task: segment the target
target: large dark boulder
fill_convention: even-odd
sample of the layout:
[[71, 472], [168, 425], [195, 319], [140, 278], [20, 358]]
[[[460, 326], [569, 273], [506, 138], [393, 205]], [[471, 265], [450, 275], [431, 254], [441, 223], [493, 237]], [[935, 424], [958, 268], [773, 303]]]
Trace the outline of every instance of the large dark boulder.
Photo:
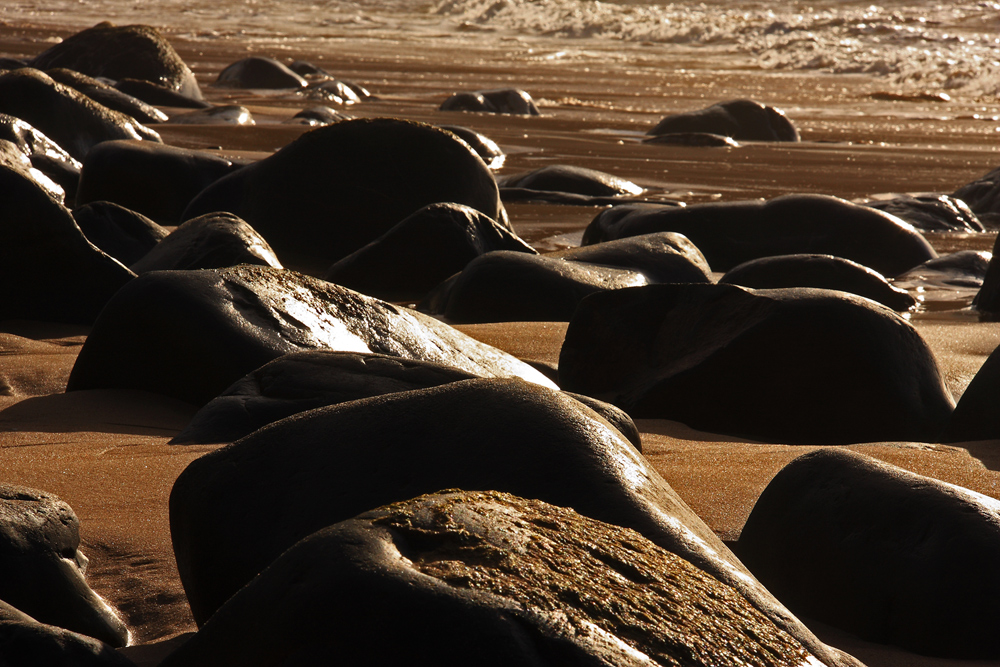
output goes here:
[[705, 431], [774, 442], [824, 444], [893, 440], [933, 442], [940, 436], [955, 406], [930, 349], [910, 323], [880, 304], [847, 293], [803, 288], [755, 290], [728, 285], [654, 285], [593, 295], [582, 301], [567, 330], [559, 361], [559, 384], [566, 390], [587, 394], [617, 405], [634, 417], [672, 419]]
[[978, 310], [982, 319], [992, 321], [1000, 319], [1000, 236], [994, 243], [991, 257], [981, 286], [973, 301], [974, 308]]
[[910, 225], [889, 214], [826, 195], [786, 195], [771, 200], [696, 204], [684, 207], [628, 204], [613, 207], [599, 214], [586, 229], [583, 238], [583, 245], [655, 232], [672, 231], [685, 235], [700, 249], [715, 271], [727, 271], [746, 261], [774, 255], [803, 254], [826, 254], [846, 258], [873, 269], [887, 277], [893, 277], [937, 255], [925, 238]]
[[246, 264], [283, 268], [264, 238], [244, 221], [229, 213], [219, 212], [204, 215], [184, 222], [129, 268], [138, 274], [161, 270], [189, 270], [222, 268]]
[[145, 216], [114, 203], [105, 201], [96, 201], [77, 208], [72, 211], [74, 219], [90, 242], [128, 267], [144, 256], [169, 234], [169, 230], [157, 224]]
[[1000, 354], [996, 348], [990, 355], [970, 382], [957, 404], [942, 440], [946, 442], [957, 442], [1000, 439]]
[[[0, 599], [38, 622], [56, 626], [95, 638], [114, 646], [125, 646], [128, 640], [128, 629], [116, 613], [85, 581], [88, 558], [80, 552], [79, 520], [70, 506], [53, 494], [21, 486], [0, 485], [0, 566], [5, 574], [0, 580]], [[0, 642], [0, 658], [7, 658], [3, 646]]]
[[108, 22], [103, 22], [65, 39], [32, 59], [31, 66], [39, 69], [66, 68], [94, 77], [101, 77], [114, 80], [129, 79], [143, 80], [164, 86], [189, 98], [200, 100], [202, 95], [194, 75], [169, 43], [155, 28], [144, 25], [115, 26]]
[[299, 542], [223, 606], [194, 637], [164, 662], [163, 666], [206, 667], [227, 664], [260, 667], [284, 664], [322, 664], [328, 655], [349, 664], [529, 666], [668, 665], [704, 666], [745, 665], [797, 667], [816, 660], [796, 641], [750, 605], [734, 590], [631, 530], [587, 518], [570, 509], [496, 492], [454, 492], [423, 496], [372, 511], [325, 528]]
[[43, 133], [24, 120], [5, 114], [0, 114], [0, 139], [13, 143], [28, 159], [31, 165], [46, 175], [64, 190], [66, 202], [72, 203], [75, 199], [80, 176], [81, 164], [66, 151]]
[[[478, 377], [475, 373], [437, 363], [382, 355], [314, 350], [290, 353], [271, 361], [240, 379], [198, 411], [181, 433], [171, 440], [171, 444], [190, 444], [232, 442], [280, 419], [313, 409], [386, 394], [421, 389]], [[574, 398], [599, 414], [641, 451], [641, 435], [629, 416], [614, 406], [583, 395], [573, 394]]]
[[91, 243], [77, 225], [71, 213], [60, 201], [57, 194], [45, 189], [20, 165], [5, 161], [0, 151], [0, 191], [3, 201], [0, 211], [0, 284], [4, 285], [4, 296], [0, 301], [0, 319], [28, 319], [87, 324], [92, 323], [110, 297], [135, 276], [131, 271]]
[[642, 193], [643, 189], [631, 181], [603, 172], [586, 168], [568, 165], [549, 165], [531, 171], [508, 175], [498, 179], [498, 185], [502, 188], [517, 188], [531, 190], [566, 192], [597, 197], [607, 197], [621, 195], [637, 195]]
[[139, 276], [108, 303], [84, 344], [68, 381], [67, 390], [111, 388], [139, 389], [168, 395], [196, 405], [205, 404], [243, 376], [271, 360], [292, 351], [319, 349], [378, 353], [410, 359], [436, 361], [484, 376], [518, 376], [552, 386], [538, 371], [495, 348], [485, 345], [430, 317], [365, 296], [342, 287], [289, 271], [267, 267], [243, 265], [227, 269], [190, 271], [156, 271]]
[[800, 254], [767, 257], [749, 261], [739, 265], [726, 273], [718, 282], [760, 289], [769, 289], [793, 287], [810, 287], [843, 291], [869, 298], [897, 311], [906, 311], [916, 305], [916, 300], [905, 290], [893, 286], [878, 272], [850, 260], [829, 255]]
[[1000, 558], [1000, 502], [978, 493], [915, 474], [850, 451], [823, 449], [801, 456], [784, 467], [765, 489], [746, 522], [736, 549], [760, 581], [795, 611], [846, 630], [869, 641], [900, 646], [915, 653], [954, 659], [997, 659], [1000, 655], [1000, 610], [995, 603], [1000, 593], [1000, 573], [995, 566]]
[[534, 250], [510, 230], [479, 211], [467, 206], [449, 203], [438, 203], [422, 208], [397, 224], [380, 237], [335, 263], [323, 277], [327, 280], [378, 298], [393, 301], [418, 301], [439, 284], [462, 269], [475, 258], [491, 251], [504, 250], [534, 254]]
[[139, 141], [109, 141], [95, 147], [83, 161], [77, 205], [98, 201], [111, 201], [144, 215], [163, 225], [177, 225], [184, 219], [182, 215], [187, 205], [198, 193], [217, 180], [241, 168], [244, 163], [231, 160], [209, 152]]
[[140, 123], [161, 123], [168, 120], [168, 116], [155, 107], [129, 95], [106, 83], [75, 71], [63, 68], [53, 68], [44, 72], [54, 80], [76, 90], [109, 109], [123, 113], [133, 118]]
[[714, 533], [694, 514], [637, 451], [595, 413], [564, 394], [515, 379], [475, 379], [426, 389], [375, 397], [311, 411], [281, 421], [194, 460], [177, 479], [170, 497], [171, 532], [180, 575], [196, 621], [203, 626], [221, 605], [289, 547], [315, 531], [372, 508], [442, 489], [495, 489], [573, 509], [586, 516], [633, 529], [739, 591], [755, 607], [829, 664], [850, 664], [819, 642], [754, 580]]
[[76, 90], [55, 81], [41, 71], [29, 67], [0, 74], [0, 112], [22, 119], [39, 130], [77, 159], [82, 159], [96, 144], [116, 139], [130, 139], [160, 142], [160, 136], [126, 114], [109, 109]]
[[54, 626], [41, 623], [0, 600], [0, 664], [20, 667], [135, 667], [134, 663], [100, 640]]
[[496, 251], [478, 257], [469, 263], [463, 271], [438, 287], [420, 304], [421, 310], [442, 316], [451, 322], [465, 323], [516, 321], [569, 321], [581, 299], [596, 292], [644, 285], [648, 282], [641, 272], [508, 251]]
[[652, 283], [712, 282], [711, 270], [701, 251], [682, 234], [670, 232], [661, 232], [619, 239], [547, 253], [546, 257], [570, 261], [609, 266], [640, 272]]
[[267, 239], [284, 265], [320, 276], [334, 263], [370, 242], [422, 207], [443, 201], [464, 204], [509, 227], [492, 173], [469, 146], [445, 130], [414, 122], [386, 118], [349, 120], [311, 130], [273, 155], [213, 183], [191, 202], [183, 217], [188, 218], [223, 209], [242, 217]]
[[798, 131], [782, 111], [771, 106], [747, 99], [739, 99], [718, 103], [703, 109], [671, 115], [662, 119], [647, 134], [652, 135], [705, 133], [730, 137], [738, 141], [799, 141]]
[[964, 201], [975, 214], [983, 221], [989, 223], [995, 228], [1000, 220], [1000, 168], [998, 168], [959, 188], [953, 193], [951, 197]]

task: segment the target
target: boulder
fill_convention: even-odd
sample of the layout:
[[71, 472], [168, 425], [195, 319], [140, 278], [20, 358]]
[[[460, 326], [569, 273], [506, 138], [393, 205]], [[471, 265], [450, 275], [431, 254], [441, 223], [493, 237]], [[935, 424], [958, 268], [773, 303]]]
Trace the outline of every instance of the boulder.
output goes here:
[[98, 143], [115, 139], [130, 139], [160, 142], [159, 135], [125, 114], [107, 108], [72, 88], [59, 83], [37, 69], [26, 68], [0, 73], [0, 112], [22, 119], [43, 133], [77, 159], [81, 159]]
[[793, 287], [810, 287], [842, 291], [869, 298], [897, 311], [905, 311], [915, 306], [917, 301], [906, 291], [892, 285], [878, 272], [850, 260], [829, 255], [799, 254], [767, 257], [749, 261], [732, 268], [718, 282], [759, 289], [769, 289]]
[[137, 389], [163, 394], [202, 406], [242, 377], [267, 362], [291, 351], [321, 349], [380, 354], [445, 363], [482, 376], [518, 376], [550, 386], [554, 385], [534, 369], [495, 348], [479, 342], [423, 314], [373, 299], [333, 284], [288, 271], [267, 267], [243, 265], [226, 269], [189, 271], [156, 271], [139, 276], [108, 303], [83, 346], [68, 381], [67, 390], [111, 388]]
[[973, 301], [974, 308], [978, 310], [981, 319], [992, 321], [1000, 319], [1000, 236], [994, 243], [991, 257], [981, 286]]
[[63, 40], [32, 59], [30, 65], [38, 69], [67, 68], [90, 76], [115, 80], [134, 79], [146, 81], [161, 85], [186, 97], [198, 100], [202, 99], [201, 91], [193, 74], [166, 39], [155, 28], [145, 25], [115, 26], [108, 22], [103, 22]]
[[418, 301], [439, 284], [464, 268], [469, 262], [483, 254], [499, 250], [535, 254], [534, 250], [514, 233], [479, 211], [468, 206], [450, 203], [437, 203], [420, 209], [397, 224], [380, 237], [332, 265], [323, 278], [327, 280], [378, 298], [393, 301]]
[[250, 110], [245, 106], [237, 104], [214, 106], [174, 115], [168, 122], [172, 124], [221, 125], [254, 126], [256, 122]]
[[497, 180], [502, 192], [503, 188], [516, 188], [532, 190], [566, 192], [597, 197], [642, 194], [643, 188], [628, 180], [600, 171], [569, 165], [548, 165], [537, 169], [522, 173], [507, 175]]
[[982, 232], [986, 231], [981, 221], [963, 200], [946, 195], [916, 195], [902, 194], [887, 198], [864, 201], [864, 205], [884, 211], [902, 219], [921, 231], [938, 232]]
[[992, 253], [987, 251], [963, 250], [938, 257], [923, 263], [896, 277], [894, 283], [914, 283], [923, 282], [961, 288], [978, 288], [982, 286], [992, 258]]
[[420, 304], [420, 310], [442, 316], [453, 323], [469, 323], [515, 321], [569, 321], [581, 299], [592, 293], [648, 284], [645, 276], [635, 271], [508, 251], [493, 251], [470, 261], [463, 271], [435, 289]]
[[76, 90], [109, 109], [123, 113], [133, 118], [140, 123], [161, 123], [168, 120], [168, 116], [155, 107], [129, 95], [106, 83], [75, 71], [63, 68], [53, 68], [44, 72], [54, 80]]
[[892, 311], [870, 300], [845, 293], [807, 288], [756, 290], [728, 285], [664, 284], [597, 294], [583, 300], [569, 325], [559, 359], [559, 381], [563, 388], [614, 403], [634, 417], [672, 419], [704, 431], [772, 442], [811, 444], [835, 444], [889, 440], [937, 442], [955, 406], [931, 351], [911, 324]]
[[583, 245], [655, 232], [672, 231], [685, 235], [700, 249], [715, 271], [727, 271], [746, 261], [776, 255], [801, 254], [826, 254], [849, 259], [891, 278], [938, 255], [925, 238], [909, 224], [892, 215], [826, 195], [786, 195], [771, 200], [697, 204], [684, 207], [641, 204], [626, 204], [613, 207], [598, 214], [584, 232]]
[[958, 188], [951, 196], [965, 202], [974, 213], [983, 221], [990, 222], [994, 228], [1000, 216], [1000, 167], [982, 176], [974, 181]]
[[502, 493], [457, 491], [420, 497], [370, 511], [316, 532], [296, 544], [232, 599], [187, 643], [165, 661], [162, 666], [208, 667], [228, 663], [252, 667], [282, 664], [318, 664], [331, 655], [351, 664], [522, 665], [537, 667], [552, 665], [723, 665], [796, 666], [816, 661], [803, 646], [746, 602], [736, 591], [633, 531], [590, 519], [571, 510]]
[[276, 89], [303, 88], [309, 85], [305, 79], [291, 70], [285, 65], [272, 58], [257, 56], [251, 56], [235, 62], [226, 67], [219, 75], [214, 85], [218, 87], [225, 87], [249, 89]]
[[177, 225], [183, 220], [182, 215], [187, 204], [202, 190], [217, 180], [241, 168], [245, 164], [209, 152], [139, 141], [108, 141], [94, 148], [83, 162], [77, 204], [81, 205], [95, 201], [112, 201], [148, 217], [163, 225]]
[[21, 667], [136, 667], [134, 663], [100, 640], [54, 626], [41, 623], [0, 601], [0, 659], [6, 665]]
[[[85, 581], [88, 558], [80, 552], [79, 521], [71, 507], [53, 494], [21, 486], [0, 485], [0, 564], [5, 574], [0, 581], [0, 600], [40, 623], [56, 626], [100, 640], [113, 646], [125, 646], [129, 637], [127, 627], [117, 614]], [[4, 659], [8, 657], [1, 647], [0, 654]], [[9, 614], [2, 617], [9, 621]]]
[[144, 256], [168, 235], [169, 231], [143, 215], [111, 202], [103, 201], [95, 201], [71, 211], [74, 219], [89, 241], [106, 253], [128, 267]]
[[245, 264], [282, 268], [279, 261], [265, 240], [244, 221], [229, 213], [217, 212], [191, 219], [180, 225], [139, 260], [129, 266], [137, 274], [160, 270], [187, 270], [223, 268]]
[[856, 453], [835, 449], [823, 449], [801, 456], [784, 467], [762, 493], [744, 527], [737, 548], [742, 559], [765, 585], [792, 609], [876, 643], [897, 645], [918, 654], [944, 658], [995, 660], [1000, 656], [1000, 611], [995, 602], [1000, 592], [1000, 576], [995, 565], [1000, 555], [1000, 501], [951, 484], [924, 477]]
[[545, 257], [614, 267], [640, 272], [652, 283], [712, 282], [711, 270], [701, 251], [684, 236], [673, 232], [661, 232], [619, 239], [547, 253]]
[[724, 136], [739, 141], [782, 141], [795, 142], [799, 141], [798, 131], [782, 111], [771, 106], [747, 99], [738, 99], [714, 104], [704, 109], [670, 115], [659, 121], [647, 134], [654, 135], [704, 133]]
[[495, 170], [499, 169], [503, 166], [506, 156], [500, 147], [490, 138], [474, 130], [463, 126], [449, 125], [440, 125], [439, 127], [456, 135], [472, 147], [490, 169]]
[[189, 204], [184, 219], [224, 209], [242, 217], [267, 239], [284, 265], [320, 276], [335, 262], [370, 242], [425, 205], [441, 202], [452, 202], [469, 206], [510, 228], [492, 174], [475, 152], [451, 133], [420, 123], [386, 119], [353, 119], [311, 130], [273, 155], [211, 184]]
[[466, 111], [526, 115], [539, 115], [539, 111], [529, 93], [520, 89], [495, 89], [481, 91], [456, 93], [444, 101], [438, 109], [445, 111]]
[[327, 106], [315, 106], [298, 112], [290, 119], [284, 122], [318, 126], [327, 125], [345, 120], [351, 119], [351, 117]]
[[977, 372], [958, 401], [947, 428], [942, 438], [943, 442], [959, 442], [1000, 439], [1000, 372], [1000, 353], [1000, 348], [993, 351]]
[[702, 523], [637, 451], [595, 413], [562, 393], [514, 379], [476, 379], [321, 408], [282, 420], [226, 447], [208, 453], [193, 461], [178, 477], [170, 497], [171, 532], [179, 571], [196, 621], [207, 629], [217, 608], [292, 545], [313, 532], [372, 508], [442, 489], [467, 488], [494, 489], [577, 510], [581, 515], [631, 528], [739, 591], [757, 609], [798, 639], [827, 664], [853, 664], [819, 642], [758, 584], [710, 529]]
[[75, 200], [80, 175], [81, 163], [43, 133], [21, 119], [5, 114], [0, 114], [0, 139], [11, 142], [29, 159], [31, 166], [39, 170], [62, 188], [67, 201], [71, 202]]
[[181, 94], [167, 86], [144, 80], [124, 78], [113, 83], [115, 88], [126, 94], [158, 107], [167, 107], [197, 109], [210, 107], [212, 105], [202, 99], [194, 99]]
[[77, 225], [71, 213], [51, 191], [45, 189], [21, 166], [5, 163], [0, 157], [0, 188], [4, 201], [0, 209], [0, 281], [5, 287], [5, 296], [0, 302], [0, 319], [27, 319], [86, 324], [92, 323], [110, 297], [135, 276], [131, 271], [91, 243]]

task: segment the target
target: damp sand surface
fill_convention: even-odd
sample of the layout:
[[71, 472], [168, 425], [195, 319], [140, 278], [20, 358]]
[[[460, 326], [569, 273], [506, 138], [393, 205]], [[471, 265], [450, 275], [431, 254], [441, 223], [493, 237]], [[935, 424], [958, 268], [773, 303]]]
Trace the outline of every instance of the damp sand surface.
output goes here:
[[[219, 90], [210, 85], [224, 66], [249, 54], [308, 60], [341, 78], [364, 85], [378, 98], [343, 110], [358, 117], [395, 116], [434, 123], [464, 125], [488, 135], [508, 153], [501, 175], [553, 164], [572, 164], [610, 172], [641, 184], [649, 199], [680, 202], [729, 201], [807, 192], [856, 198], [891, 192], [950, 192], [998, 166], [996, 99], [978, 92], [955, 92], [944, 102], [936, 89], [902, 88], [877, 74], [765, 69], [740, 55], [660, 42], [585, 42], [553, 36], [478, 34], [474, 25], [463, 30], [427, 29], [415, 35], [330, 26], [327, 34], [300, 40], [268, 39], [266, 32], [194, 30], [167, 14], [152, 18], [195, 72], [210, 102], [247, 105], [257, 120], [254, 126], [177, 125], [156, 127], [166, 143], [252, 159], [264, 158], [308, 129], [281, 122], [317, 102], [286, 93]], [[88, 329], [9, 320], [0, 324], [0, 456], [5, 482], [43, 488], [67, 500], [80, 516], [91, 584], [124, 614], [138, 644], [124, 651], [140, 664], [151, 665], [194, 628], [177, 574], [170, 543], [167, 501], [173, 480], [190, 461], [213, 448], [167, 446], [196, 409], [155, 394], [118, 391], [62, 392]], [[725, 540], [736, 540], [757, 496], [782, 466], [811, 447], [756, 443], [700, 432], [665, 420], [640, 420], [647, 458], [695, 511]], [[664, 115], [744, 96], [783, 108], [803, 136], [800, 144], [745, 144], [738, 148], [700, 148], [642, 144], [642, 134]], [[1000, 339], [1000, 324], [979, 323], [965, 310], [970, 294], [946, 291], [936, 295], [936, 307], [910, 317], [933, 349], [950, 389], [957, 398]], [[951, 445], [874, 442], [851, 447], [894, 464], [1000, 498], [1000, 442]], [[516, 204], [507, 207], [515, 229], [541, 251], [575, 245], [599, 207]], [[0, 14], [0, 55], [28, 57], [91, 23], [89, 15]], [[461, 326], [465, 332], [529, 360], [556, 362], [566, 323], [509, 323]], [[439, 112], [436, 107], [453, 92], [513, 86], [530, 91], [543, 115], [524, 117]], [[949, 661], [916, 656], [813, 624], [823, 639], [850, 652], [872, 666], [1000, 665], [996, 662]], [[939, 252], [992, 248], [997, 233], [939, 234], [928, 237]], [[101, 17], [120, 23], [130, 22], [129, 13]]]

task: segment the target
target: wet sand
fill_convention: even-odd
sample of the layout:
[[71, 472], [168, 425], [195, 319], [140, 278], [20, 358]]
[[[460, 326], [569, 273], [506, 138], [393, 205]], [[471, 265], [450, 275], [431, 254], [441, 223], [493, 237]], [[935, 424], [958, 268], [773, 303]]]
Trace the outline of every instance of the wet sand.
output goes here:
[[[379, 98], [345, 110], [359, 117], [396, 116], [435, 123], [468, 125], [494, 139], [509, 155], [502, 174], [558, 163], [586, 166], [636, 180], [652, 197], [690, 202], [768, 197], [791, 192], [815, 192], [854, 198], [885, 192], [949, 192], [997, 166], [996, 123], [977, 119], [986, 102], [961, 98], [948, 102], [875, 100], [884, 83], [859, 75], [794, 74], [724, 66], [662, 46], [643, 47], [628, 63], [597, 53], [585, 61], [560, 59], [550, 39], [543, 54], [526, 41], [511, 41], [507, 50], [476, 48], [464, 36], [459, 52], [449, 36], [431, 36], [419, 45], [376, 39], [341, 40], [320, 50], [285, 45], [268, 53], [235, 40], [189, 41], [164, 31], [195, 72], [211, 102], [246, 104], [258, 120], [256, 127], [157, 126], [166, 143], [246, 157], [262, 157], [286, 144], [308, 128], [278, 123], [314, 100], [211, 89], [210, 83], [224, 66], [250, 53], [313, 61], [338, 77], [365, 85]], [[71, 504], [81, 519], [84, 552], [92, 559], [88, 579], [126, 617], [138, 646], [123, 650], [140, 664], [155, 664], [168, 639], [195, 630], [177, 575], [170, 542], [167, 500], [173, 480], [190, 461], [213, 447], [166, 445], [196, 410], [191, 406], [153, 394], [119, 391], [63, 392], [74, 359], [87, 334], [86, 328], [26, 322], [0, 322], [0, 459], [5, 481], [52, 491]], [[660, 420], [641, 420], [646, 457], [689, 504], [724, 540], [735, 540], [758, 495], [783, 464], [812, 448], [743, 442]], [[798, 145], [746, 145], [736, 149], [692, 148], [641, 144], [639, 136], [663, 115], [737, 97], [749, 97], [784, 108], [803, 136]], [[851, 447], [899, 466], [1000, 498], [1000, 443], [986, 442], [960, 447], [892, 442]], [[913, 319], [933, 350], [956, 399], [1000, 339], [1000, 324], [980, 324], [967, 317], [920, 318]], [[518, 233], [542, 250], [570, 245], [599, 208], [512, 203], [507, 209]], [[460, 327], [467, 333], [529, 360], [556, 363], [565, 323], [514, 323]], [[453, 92], [502, 86], [523, 87], [541, 104], [543, 116], [529, 118], [438, 112], [437, 105]], [[817, 624], [817, 634], [871, 665], [1000, 665], [996, 662], [934, 660], [866, 642]], [[0, 24], [0, 55], [27, 56], [44, 50], [54, 36], [73, 34], [76, 27]], [[941, 253], [962, 248], [991, 249], [996, 233], [932, 236]]]

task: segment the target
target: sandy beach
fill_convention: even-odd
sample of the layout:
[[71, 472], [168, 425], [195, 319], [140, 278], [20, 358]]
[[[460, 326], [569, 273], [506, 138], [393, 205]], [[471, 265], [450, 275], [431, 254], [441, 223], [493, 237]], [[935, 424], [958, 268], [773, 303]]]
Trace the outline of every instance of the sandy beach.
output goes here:
[[[652, 198], [690, 203], [765, 198], [788, 193], [822, 193], [852, 199], [893, 192], [950, 192], [998, 166], [996, 100], [978, 96], [888, 95], [885, 81], [870, 75], [765, 70], [707, 58], [691, 49], [661, 44], [635, 45], [625, 58], [616, 54], [617, 45], [581, 53], [576, 42], [522, 39], [477, 44], [469, 34], [430, 34], [415, 43], [403, 39], [343, 37], [318, 45], [283, 43], [274, 48], [234, 36], [201, 40], [167, 24], [158, 26], [195, 73], [209, 102], [246, 105], [257, 121], [255, 126], [157, 125], [165, 143], [246, 158], [263, 158], [310, 128], [280, 122], [315, 102], [288, 95], [218, 89], [211, 85], [224, 66], [249, 54], [312, 62], [343, 79], [365, 85], [376, 98], [343, 110], [358, 117], [394, 116], [437, 124], [463, 124], [495, 140], [508, 154], [501, 175], [557, 163], [584, 166], [633, 180]], [[72, 506], [81, 520], [82, 548], [91, 560], [87, 580], [127, 619], [135, 645], [121, 650], [139, 665], [151, 665], [195, 627], [174, 563], [166, 502], [173, 482], [188, 463], [216, 446], [168, 446], [197, 408], [154, 393], [102, 390], [64, 393], [69, 372], [89, 332], [87, 327], [23, 321], [0, 321], [0, 460], [5, 482], [52, 491]], [[783, 465], [814, 447], [757, 443], [701, 432], [666, 420], [639, 420], [645, 456], [687, 503], [724, 541], [736, 541], [757, 497]], [[737, 148], [706, 148], [642, 144], [641, 135], [663, 115], [744, 96], [782, 108], [801, 133], [801, 144], [747, 144]], [[892, 464], [1000, 499], [1000, 442], [947, 444], [869, 443], [849, 447]], [[952, 312], [911, 315], [911, 320], [932, 349], [956, 401], [1000, 339], [1000, 324], [979, 322], [955, 300]], [[542, 252], [577, 245], [582, 230], [600, 207], [511, 203], [506, 206], [516, 232]], [[460, 325], [459, 330], [526, 360], [557, 363], [566, 322]], [[529, 90], [543, 112], [536, 117], [441, 112], [437, 106], [453, 92], [507, 86]], [[929, 658], [870, 643], [819, 623], [809, 624], [820, 637], [874, 667], [1000, 665], [1000, 661], [959, 661]], [[0, 21], [0, 55], [27, 58], [81, 28], [72, 21], [12, 20]], [[928, 234], [940, 254], [962, 249], [992, 250], [994, 231], [978, 234]]]

